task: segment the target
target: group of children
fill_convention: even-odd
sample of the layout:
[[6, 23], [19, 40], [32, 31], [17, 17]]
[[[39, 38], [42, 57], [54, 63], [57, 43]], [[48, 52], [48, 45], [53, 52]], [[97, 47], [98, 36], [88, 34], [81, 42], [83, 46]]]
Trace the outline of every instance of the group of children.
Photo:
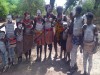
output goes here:
[[[59, 6], [57, 8], [57, 16], [55, 16], [52, 12], [52, 8], [50, 5], [46, 5], [45, 8], [47, 13], [46, 14], [43, 18], [40, 10], [37, 10], [37, 16], [32, 21], [30, 18], [30, 14], [26, 12], [24, 15], [24, 19], [16, 22], [17, 27], [18, 28], [14, 29], [14, 23], [12, 22], [12, 18], [9, 14], [7, 17], [7, 23], [5, 23], [5, 33], [4, 31], [0, 31], [0, 51], [2, 56], [2, 60], [4, 68], [5, 69], [7, 68], [9, 64], [12, 65], [14, 64], [15, 56], [15, 50], [16, 48], [16, 53], [18, 58], [18, 62], [19, 64], [22, 60], [22, 55], [24, 51], [24, 53], [27, 61], [31, 56], [31, 51], [33, 43], [33, 41], [35, 41], [37, 45], [36, 49], [37, 51], [37, 57], [36, 61], [41, 61], [43, 45], [44, 47], [44, 58], [46, 61], [47, 55], [47, 47], [48, 45], [49, 53], [49, 58], [51, 58], [53, 44], [54, 44], [55, 54], [56, 59], [58, 56], [57, 45], [59, 45], [61, 47], [60, 58], [62, 58], [62, 54], [64, 50], [64, 59], [68, 59], [67, 61], [69, 62], [70, 66], [70, 74], [72, 74], [78, 69], [76, 60], [77, 58], [77, 52], [79, 47], [81, 47], [81, 51], [79, 52], [83, 52], [83, 59], [84, 75], [90, 75], [90, 73], [92, 66], [92, 60], [93, 54], [95, 51], [98, 41], [98, 34], [97, 30], [96, 25], [93, 24], [93, 14], [90, 12], [89, 11], [86, 15], [85, 13], [86, 21], [84, 24], [84, 18], [81, 16], [82, 8], [83, 7], [77, 6], [75, 10], [75, 16], [72, 11], [70, 14], [69, 19], [67, 19], [66, 15], [63, 14], [63, 7]], [[89, 61], [88, 71], [88, 73], [86, 69], [87, 65], [87, 60]], [[33, 36], [34, 35], [36, 36]]]

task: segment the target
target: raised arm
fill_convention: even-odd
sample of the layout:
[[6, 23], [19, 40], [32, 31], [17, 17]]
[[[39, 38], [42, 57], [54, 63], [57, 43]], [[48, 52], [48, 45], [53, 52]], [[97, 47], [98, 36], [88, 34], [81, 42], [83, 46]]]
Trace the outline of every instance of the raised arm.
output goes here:
[[4, 27], [5, 25], [6, 24], [2, 24], [0, 27], [0, 29]]

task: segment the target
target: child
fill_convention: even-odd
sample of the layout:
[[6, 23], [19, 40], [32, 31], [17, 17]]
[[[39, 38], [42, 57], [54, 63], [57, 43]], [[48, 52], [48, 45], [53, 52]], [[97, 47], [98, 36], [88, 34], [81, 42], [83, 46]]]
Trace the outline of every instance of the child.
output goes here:
[[[42, 45], [44, 45], [45, 44], [44, 39], [44, 27], [43, 29], [44, 26], [43, 25], [44, 21], [40, 10], [37, 10], [37, 15], [34, 20], [35, 32], [36, 36], [35, 40], [37, 44], [37, 57], [36, 61], [41, 61], [42, 49]], [[39, 53], [39, 52], [40, 52], [41, 53]], [[40, 57], [39, 55], [40, 54]]]
[[87, 21], [86, 25], [83, 26], [83, 63], [84, 71], [84, 75], [87, 75], [87, 71], [86, 66], [87, 68], [87, 63], [89, 63], [88, 70], [88, 75], [90, 75], [91, 70], [92, 68], [92, 64], [93, 52], [95, 51], [95, 47], [98, 42], [97, 34], [98, 36], [96, 25], [95, 25], [92, 23], [93, 19], [93, 15], [90, 11], [88, 14], [87, 12], [86, 19], [87, 17]]
[[46, 58], [47, 46], [48, 45], [50, 51], [49, 54], [49, 58], [51, 58], [52, 48], [52, 44], [54, 40], [54, 36], [53, 25], [52, 25], [55, 18], [55, 17], [52, 13], [52, 9], [51, 4], [50, 6], [49, 4], [45, 6], [46, 11], [46, 15], [44, 16], [45, 24], [44, 26], [45, 30], [45, 44], [44, 48], [45, 52], [44, 50], [45, 54], [45, 58]]
[[77, 59], [77, 50], [79, 46], [80, 45], [81, 45], [82, 29], [83, 23], [83, 18], [81, 17], [82, 7], [81, 6], [77, 6], [75, 10], [76, 13], [75, 14], [74, 23], [73, 28], [73, 32], [72, 41], [73, 45], [70, 55], [71, 53], [71, 57], [70, 68], [71, 66], [70, 72], [73, 73], [78, 69], [76, 61]]
[[26, 60], [27, 61], [29, 59], [31, 59], [31, 51], [33, 43], [33, 22], [30, 17], [30, 14], [27, 12], [24, 13], [24, 17], [22, 21], [22, 23], [24, 28], [23, 37], [24, 35], [23, 42], [23, 49], [25, 54]]
[[70, 52], [72, 48], [72, 36], [73, 30], [74, 18], [73, 13], [71, 11], [69, 18], [70, 16], [69, 24], [69, 28], [67, 33], [68, 35], [66, 45], [66, 54], [67, 52], [66, 56], [68, 57], [67, 63], [68, 62], [69, 65], [70, 63]]
[[22, 57], [23, 47], [23, 28], [21, 23], [19, 22], [17, 22], [17, 28], [15, 29], [16, 41], [17, 39], [16, 46], [18, 59], [18, 63], [20, 63], [22, 61]]
[[3, 69], [3, 73], [8, 67], [8, 55], [6, 50], [5, 39], [5, 32], [4, 31], [0, 31], [0, 52], [2, 57]]
[[9, 60], [10, 58], [9, 62], [12, 66], [14, 64], [15, 56], [15, 51], [14, 50], [16, 46], [16, 41], [14, 31], [14, 23], [12, 21], [12, 17], [13, 16], [9, 15], [7, 17], [7, 23], [5, 23], [5, 28], [7, 41], [8, 50]]
[[[62, 53], [65, 48], [63, 47], [67, 44], [63, 41], [66, 41], [62, 39], [64, 38], [62, 38], [64, 29], [63, 27], [63, 23], [67, 22], [67, 18], [63, 13], [63, 7], [62, 6], [58, 6], [56, 12], [57, 10], [57, 15], [55, 25], [55, 32], [54, 41], [54, 45], [55, 53], [56, 51], [55, 58], [58, 54], [57, 51], [57, 45], [58, 43], [61, 47], [60, 58], [62, 58]], [[64, 50], [64, 52], [65, 52], [65, 51]]]
[[64, 59], [66, 59], [66, 46], [67, 36], [68, 30], [68, 26], [67, 22], [63, 22], [63, 27], [64, 29], [62, 33], [61, 44], [61, 51], [60, 55], [62, 59], [62, 53], [64, 50]]

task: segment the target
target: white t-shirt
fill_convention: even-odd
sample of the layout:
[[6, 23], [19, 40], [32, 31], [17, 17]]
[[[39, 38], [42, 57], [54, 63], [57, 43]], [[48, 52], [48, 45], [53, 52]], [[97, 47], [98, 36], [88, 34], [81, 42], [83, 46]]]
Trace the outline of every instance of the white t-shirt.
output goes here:
[[83, 18], [81, 17], [77, 17], [79, 18], [74, 18], [74, 22], [73, 33], [74, 36], [78, 36], [82, 34], [82, 30], [83, 22], [82, 24]]
[[5, 29], [7, 37], [9, 38], [13, 36], [14, 36], [14, 23], [8, 24], [6, 22], [5, 27]]
[[87, 26], [84, 32], [84, 41], [85, 41], [89, 42], [94, 41], [94, 28], [97, 27], [93, 24], [91, 25], [87, 25]]

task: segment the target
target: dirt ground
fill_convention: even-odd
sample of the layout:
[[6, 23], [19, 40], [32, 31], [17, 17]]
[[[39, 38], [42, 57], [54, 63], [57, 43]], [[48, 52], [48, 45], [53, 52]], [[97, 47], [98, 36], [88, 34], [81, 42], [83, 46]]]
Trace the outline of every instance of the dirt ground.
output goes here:
[[[35, 62], [36, 58], [36, 48], [33, 48], [32, 51], [31, 60], [29, 62], [25, 62], [25, 60], [23, 57], [23, 62], [20, 64], [16, 64], [16, 65], [11, 67], [7, 72], [1, 73], [0, 71], [0, 75], [68, 75], [67, 72], [69, 68], [69, 63], [68, 65], [65, 61], [58, 58], [57, 59], [53, 58], [55, 53], [54, 52], [54, 48], [52, 54], [52, 59], [48, 59], [48, 57], [46, 61], [43, 61], [44, 57], [44, 50], [42, 53], [42, 61], [40, 62]], [[94, 53], [93, 60], [93, 67], [91, 73], [91, 75], [100, 75], [100, 49], [97, 50], [99, 50], [95, 55]], [[83, 56], [78, 50], [77, 59], [78, 67], [78, 71], [73, 74], [74, 75], [82, 75], [83, 71]], [[58, 53], [60, 53], [60, 49], [58, 46]], [[48, 51], [49, 53], [49, 50]], [[24, 58], [24, 55], [23, 56]]]
[[[54, 56], [54, 52], [52, 52], [52, 53], [52, 59], [48, 59], [45, 61], [43, 61], [43, 59], [42, 60], [41, 62], [35, 62], [36, 56], [36, 49], [33, 49], [32, 52], [31, 61], [27, 62], [25, 62], [24, 58], [23, 61], [21, 64], [17, 64], [17, 65], [11, 67], [7, 72], [1, 73], [0, 74], [1, 75], [67, 75], [68, 67], [69, 69], [69, 64], [68, 64], [63, 60], [58, 59], [60, 58], [56, 59], [53, 58]], [[99, 56], [100, 52], [99, 50], [95, 55], [94, 53], [93, 62], [93, 67], [91, 73], [91, 75], [100, 75], [100, 71], [99, 73], [100, 69], [100, 54]], [[82, 55], [82, 53], [81, 55], [79, 51], [78, 53], [77, 56], [78, 54], [77, 60], [78, 66], [79, 68], [77, 72], [74, 72], [76, 73], [72, 75], [82, 75], [83, 71]], [[43, 58], [44, 58], [44, 54], [43, 52], [42, 58]]]

